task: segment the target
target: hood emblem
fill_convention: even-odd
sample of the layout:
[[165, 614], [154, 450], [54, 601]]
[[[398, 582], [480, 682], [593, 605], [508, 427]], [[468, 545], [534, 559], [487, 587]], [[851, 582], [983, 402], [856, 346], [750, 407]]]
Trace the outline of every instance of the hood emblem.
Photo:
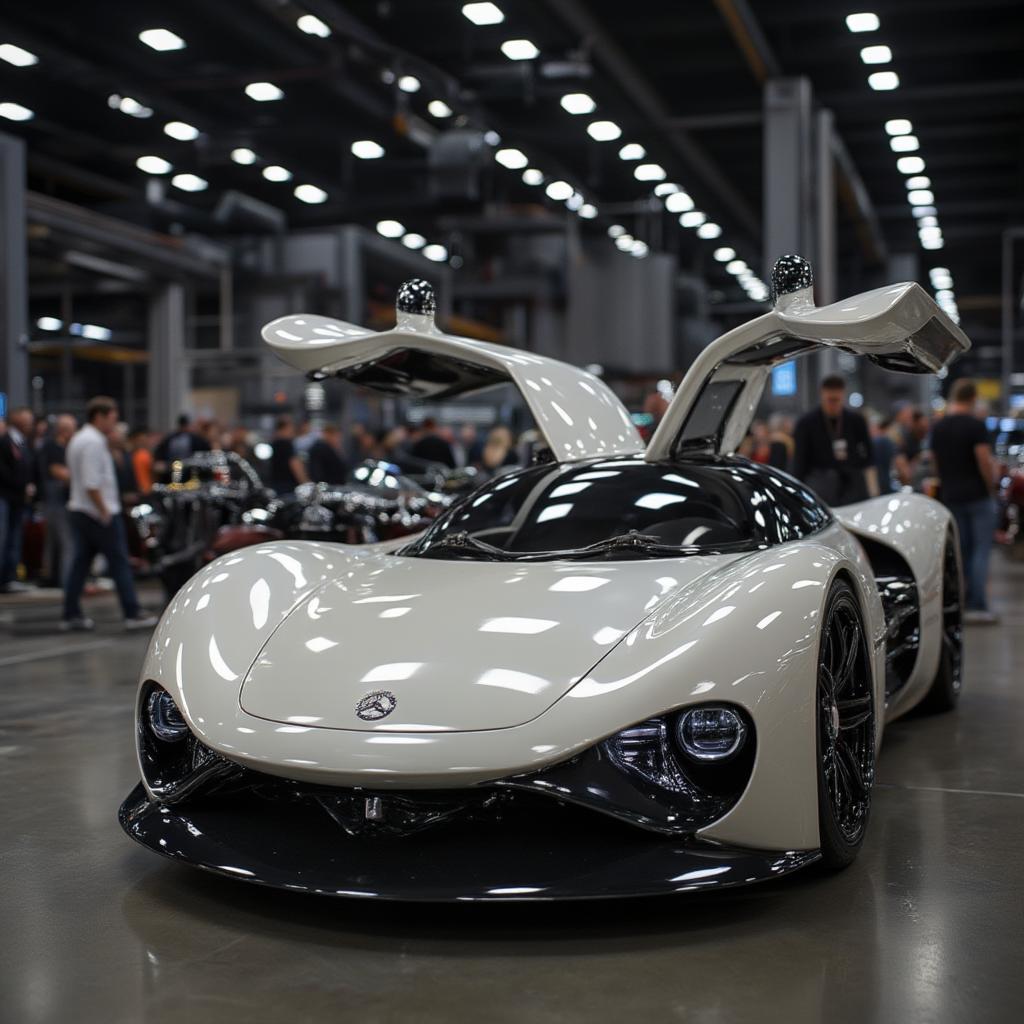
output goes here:
[[381, 690], [369, 693], [359, 700], [355, 708], [356, 714], [359, 718], [365, 721], [375, 721], [387, 717], [397, 707], [397, 699], [391, 691]]

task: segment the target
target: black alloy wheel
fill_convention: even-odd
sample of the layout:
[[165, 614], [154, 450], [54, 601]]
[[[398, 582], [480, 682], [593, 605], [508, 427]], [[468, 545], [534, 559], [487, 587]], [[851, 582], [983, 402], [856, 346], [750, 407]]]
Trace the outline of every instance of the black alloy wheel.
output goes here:
[[939, 663], [935, 678], [929, 691], [921, 703], [922, 710], [933, 712], [942, 712], [954, 709], [958, 703], [962, 687], [963, 655], [963, 631], [961, 571], [954, 538], [949, 536], [945, 545], [942, 582], [942, 633]]
[[824, 866], [835, 870], [853, 862], [863, 841], [869, 814], [875, 766], [875, 708], [868, 642], [855, 592], [845, 580], [834, 582], [825, 605], [819, 649], [816, 706], [820, 843]]

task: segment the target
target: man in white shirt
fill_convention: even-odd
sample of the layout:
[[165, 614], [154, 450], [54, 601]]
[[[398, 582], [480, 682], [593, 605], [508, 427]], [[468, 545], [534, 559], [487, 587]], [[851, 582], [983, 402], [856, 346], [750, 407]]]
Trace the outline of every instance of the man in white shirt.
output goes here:
[[104, 555], [118, 592], [127, 630], [150, 629], [156, 624], [156, 617], [143, 615], [136, 594], [124, 530], [115, 468], [107, 439], [118, 423], [118, 407], [113, 399], [101, 395], [88, 402], [86, 423], [72, 438], [66, 449], [66, 462], [70, 477], [70, 494], [68, 511], [74, 542], [74, 555], [66, 578], [62, 630], [93, 630], [95, 623], [83, 615], [80, 601], [91, 563], [98, 552]]

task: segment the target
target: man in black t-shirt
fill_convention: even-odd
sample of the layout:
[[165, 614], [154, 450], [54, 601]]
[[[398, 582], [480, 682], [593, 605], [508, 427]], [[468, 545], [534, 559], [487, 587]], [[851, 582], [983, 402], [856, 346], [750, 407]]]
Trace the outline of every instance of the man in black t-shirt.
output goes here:
[[410, 447], [409, 454], [419, 459], [443, 465], [450, 468], [455, 468], [455, 460], [452, 448], [448, 441], [438, 433], [436, 419], [427, 416], [422, 422], [420, 435]]
[[211, 450], [211, 445], [207, 439], [192, 429], [189, 415], [183, 414], [177, 420], [177, 430], [169, 434], [160, 441], [153, 453], [155, 474], [162, 479], [166, 477], [173, 462], [187, 459], [197, 452], [207, 452]]
[[270, 486], [280, 497], [290, 495], [300, 483], [308, 482], [309, 478], [304, 463], [294, 447], [295, 427], [292, 418], [285, 414], [278, 417], [275, 426], [275, 434], [271, 443], [271, 453], [269, 470]]
[[996, 518], [993, 490], [995, 483], [995, 466], [988, 434], [984, 424], [974, 413], [977, 396], [974, 381], [960, 378], [953, 386], [947, 413], [932, 429], [931, 445], [940, 481], [940, 496], [957, 521], [966, 588], [966, 620], [977, 622], [993, 622], [997, 619], [988, 609], [986, 595], [989, 556], [992, 547]]
[[793, 475], [803, 481], [829, 505], [841, 505], [863, 500], [870, 497], [866, 470], [873, 467], [873, 449], [865, 418], [845, 405], [846, 387], [842, 376], [832, 375], [822, 379], [819, 407], [803, 415], [797, 423], [794, 436]]
[[347, 467], [341, 455], [342, 438], [340, 429], [332, 424], [325, 424], [321, 430], [320, 436], [310, 447], [308, 453], [308, 474], [311, 480], [339, 486], [346, 481]]
[[56, 418], [53, 435], [43, 441], [38, 453], [39, 490], [46, 526], [44, 564], [44, 573], [47, 586], [62, 587], [65, 573], [70, 564], [73, 540], [66, 507], [69, 497], [70, 474], [67, 468], [65, 454], [66, 445], [77, 429], [77, 421], [73, 415], [62, 414]]

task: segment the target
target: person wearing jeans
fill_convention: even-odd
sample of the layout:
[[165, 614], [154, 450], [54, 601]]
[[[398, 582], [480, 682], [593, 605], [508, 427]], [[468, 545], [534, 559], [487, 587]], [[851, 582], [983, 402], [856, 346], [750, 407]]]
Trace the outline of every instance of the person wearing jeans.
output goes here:
[[931, 444], [940, 482], [940, 497], [957, 522], [966, 589], [966, 622], [989, 623], [998, 621], [988, 608], [986, 593], [989, 559], [996, 522], [993, 494], [996, 477], [996, 469], [986, 427], [974, 412], [978, 394], [973, 380], [961, 379], [953, 384], [947, 414], [933, 427]]
[[104, 555], [116, 587], [125, 618], [125, 627], [130, 630], [152, 628], [156, 623], [156, 617], [143, 615], [136, 594], [124, 530], [115, 468], [107, 438], [118, 424], [118, 407], [112, 398], [95, 397], [87, 405], [87, 422], [73, 437], [67, 446], [66, 459], [70, 477], [69, 519], [72, 529], [74, 552], [65, 582], [62, 630], [92, 630], [96, 625], [82, 613], [81, 597], [92, 561], [98, 552]]

